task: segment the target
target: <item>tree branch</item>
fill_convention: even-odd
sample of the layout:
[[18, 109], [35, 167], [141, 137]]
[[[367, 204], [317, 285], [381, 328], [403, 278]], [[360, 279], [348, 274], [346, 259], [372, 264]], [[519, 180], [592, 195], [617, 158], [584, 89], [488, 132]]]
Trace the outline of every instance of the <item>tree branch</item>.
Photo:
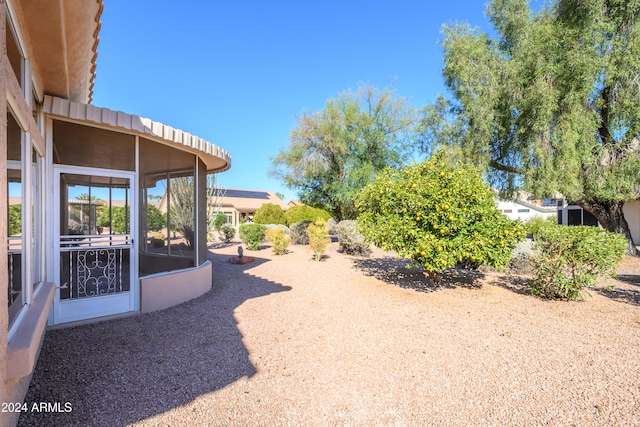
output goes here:
[[490, 162], [490, 166], [495, 169], [502, 171], [507, 172], [523, 175], [526, 171], [524, 169], [506, 165], [504, 165], [495, 160], [491, 160]]

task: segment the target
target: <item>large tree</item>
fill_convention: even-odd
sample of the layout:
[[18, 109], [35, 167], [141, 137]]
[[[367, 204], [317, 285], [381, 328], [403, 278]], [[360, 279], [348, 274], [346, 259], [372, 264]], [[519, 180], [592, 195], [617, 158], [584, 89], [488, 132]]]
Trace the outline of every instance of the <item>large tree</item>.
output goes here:
[[439, 100], [427, 108], [424, 123], [423, 143], [430, 151], [442, 144], [456, 147], [458, 155], [485, 167], [493, 185], [508, 192], [522, 188], [539, 195], [552, 195], [558, 192], [594, 215], [605, 229], [623, 234], [629, 241], [628, 253], [637, 255], [622, 208], [625, 201], [640, 198], [640, 0], [555, 0], [533, 13], [526, 0], [494, 0], [488, 4], [487, 13], [496, 30], [494, 38], [466, 25], [444, 26], [444, 78], [455, 98], [451, 101]]
[[319, 112], [303, 113], [290, 135], [290, 145], [273, 158], [271, 175], [280, 179], [290, 188], [297, 190], [301, 200], [307, 205], [322, 208], [332, 213], [336, 220], [354, 219], [357, 214], [354, 203], [355, 196], [367, 183], [372, 181], [376, 173], [387, 166], [399, 166], [407, 161], [411, 146], [411, 134], [416, 121], [416, 113], [405, 98], [396, 96], [390, 88], [381, 91], [369, 86], [362, 86], [357, 90], [344, 93], [337, 98], [328, 100], [323, 110]]

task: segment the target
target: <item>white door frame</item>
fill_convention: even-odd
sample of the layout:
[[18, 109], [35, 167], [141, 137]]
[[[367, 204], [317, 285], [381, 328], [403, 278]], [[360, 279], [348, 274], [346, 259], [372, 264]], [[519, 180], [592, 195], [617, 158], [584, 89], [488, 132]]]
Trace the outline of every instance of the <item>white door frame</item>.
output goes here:
[[55, 282], [60, 284], [61, 265], [60, 261], [61, 247], [60, 225], [61, 217], [61, 208], [60, 201], [61, 193], [60, 182], [61, 174], [71, 174], [120, 178], [129, 180], [129, 195], [130, 210], [129, 214], [130, 232], [127, 246], [130, 250], [129, 257], [130, 280], [129, 291], [115, 294], [69, 300], [60, 300], [60, 288], [56, 292], [53, 305], [53, 324], [57, 324], [105, 316], [139, 310], [139, 291], [138, 270], [137, 213], [138, 207], [135, 173], [126, 171], [62, 165], [53, 165], [54, 196], [53, 222], [54, 228], [53, 238], [54, 274]]

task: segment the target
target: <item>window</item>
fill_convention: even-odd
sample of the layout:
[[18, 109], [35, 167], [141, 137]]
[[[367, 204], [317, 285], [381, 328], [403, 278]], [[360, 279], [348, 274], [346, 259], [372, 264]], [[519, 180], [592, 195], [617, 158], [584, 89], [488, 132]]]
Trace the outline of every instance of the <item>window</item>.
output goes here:
[[198, 241], [196, 226], [196, 192], [195, 155], [163, 145], [141, 138], [140, 143], [140, 162], [141, 184], [140, 211], [147, 215], [141, 215], [139, 271], [140, 276], [192, 267], [197, 265], [195, 248]]
[[11, 325], [26, 302], [26, 297], [23, 284], [23, 249], [22, 245], [23, 223], [23, 201], [22, 168], [21, 164], [23, 132], [12, 113], [8, 111], [7, 116], [7, 207], [8, 233], [7, 247], [8, 253], [8, 303], [9, 325]]
[[502, 211], [505, 213], [512, 213], [512, 209], [506, 209]]
[[529, 213], [530, 211], [530, 209], [526, 209], [526, 208], [524, 209], [518, 209], [518, 213]]
[[29, 303], [32, 292], [44, 278], [43, 222], [42, 195], [44, 162], [36, 147], [29, 144], [29, 134], [25, 131], [8, 106], [7, 118], [7, 210], [6, 214], [8, 231], [7, 241], [8, 263], [8, 312], [10, 329], [15, 322], [23, 306]]

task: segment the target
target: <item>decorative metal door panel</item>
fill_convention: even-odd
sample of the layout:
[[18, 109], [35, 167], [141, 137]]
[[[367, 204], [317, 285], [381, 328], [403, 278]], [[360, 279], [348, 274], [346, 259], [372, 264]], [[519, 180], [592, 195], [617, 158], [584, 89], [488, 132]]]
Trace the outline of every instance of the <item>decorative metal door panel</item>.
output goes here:
[[131, 195], [132, 176], [120, 173], [116, 175], [100, 174], [82, 174], [80, 170], [59, 168], [56, 173], [57, 213], [59, 226], [56, 241], [59, 264], [57, 271], [60, 287], [55, 299], [54, 324], [126, 312], [134, 309], [135, 289], [132, 285], [134, 277], [133, 246], [134, 204]]

